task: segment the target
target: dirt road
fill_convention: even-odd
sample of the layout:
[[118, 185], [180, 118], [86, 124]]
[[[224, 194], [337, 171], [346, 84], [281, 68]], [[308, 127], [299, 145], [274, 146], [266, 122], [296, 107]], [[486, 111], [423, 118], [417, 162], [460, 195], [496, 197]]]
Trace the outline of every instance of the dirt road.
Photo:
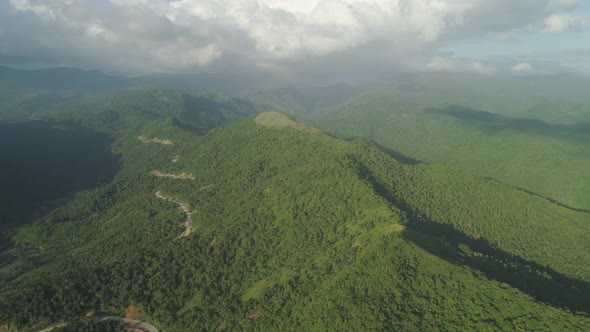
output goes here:
[[116, 316], [105, 316], [103, 317], [96, 317], [98, 318], [98, 322], [110, 321], [114, 321], [121, 322], [128, 326], [129, 328], [136, 329], [140, 329], [144, 331], [151, 332], [156, 332], [160, 331], [154, 326], [148, 323], [142, 321], [130, 319], [125, 318]]
[[182, 210], [185, 215], [185, 220], [183, 221], [183, 225], [185, 229], [183, 233], [182, 233], [177, 237], [184, 237], [189, 236], [192, 230], [190, 223], [192, 215], [192, 213], [187, 206], [187, 205], [174, 199], [173, 198], [164, 196], [160, 191], [156, 191], [155, 196], [159, 199], [161, 199], [167, 201], [172, 202], [178, 205]]

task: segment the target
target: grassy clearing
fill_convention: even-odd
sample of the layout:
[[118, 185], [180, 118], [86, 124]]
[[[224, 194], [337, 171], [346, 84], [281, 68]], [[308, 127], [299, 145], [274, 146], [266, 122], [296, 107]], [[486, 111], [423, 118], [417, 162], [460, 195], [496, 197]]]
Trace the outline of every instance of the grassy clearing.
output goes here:
[[257, 125], [269, 128], [280, 129], [288, 128], [292, 128], [303, 131], [308, 132], [315, 133], [319, 133], [319, 130], [308, 126], [298, 122], [289, 116], [285, 114], [277, 112], [270, 111], [268, 112], [264, 112], [257, 115], [254, 120]]

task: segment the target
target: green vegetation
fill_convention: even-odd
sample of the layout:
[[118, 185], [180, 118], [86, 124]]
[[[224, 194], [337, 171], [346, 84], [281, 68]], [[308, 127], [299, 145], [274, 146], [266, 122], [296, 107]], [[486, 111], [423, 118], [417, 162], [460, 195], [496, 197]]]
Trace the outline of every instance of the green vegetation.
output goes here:
[[[133, 108], [131, 102], [105, 106], [94, 112], [59, 111], [47, 116], [55, 120], [66, 117], [62, 123], [89, 128], [112, 135], [113, 152], [120, 155], [121, 170], [110, 183], [75, 195], [72, 201], [13, 234], [15, 245], [42, 248], [37, 255], [22, 255], [20, 263], [0, 273], [0, 322], [24, 329], [42, 328], [65, 320], [81, 326], [95, 323], [79, 320], [89, 311], [119, 313], [131, 305], [138, 306], [142, 319], [167, 331], [222, 330], [369, 330], [382, 329], [416, 331], [449, 330], [524, 330], [569, 331], [590, 329], [590, 246], [590, 215], [551, 203], [545, 199], [490, 180], [486, 180], [440, 165], [403, 165], [362, 138], [347, 143], [297, 123], [285, 115], [273, 113], [251, 117], [205, 133], [206, 124], [221, 109], [230, 111], [218, 121], [220, 125], [245, 114], [232, 112], [231, 101], [214, 102], [224, 106], [191, 118], [185, 104], [174, 98], [158, 103], [174, 92], [154, 92], [145, 103]], [[178, 206], [155, 197], [158, 190], [183, 203], [192, 211], [192, 234], [178, 239], [185, 216]], [[153, 176], [153, 170], [166, 174], [191, 174], [192, 179]], [[139, 140], [140, 136], [174, 143], [162, 144]], [[96, 100], [88, 105], [104, 105]]]
[[[0, 105], [0, 119], [4, 120], [0, 125], [0, 153], [5, 161], [0, 166], [0, 179], [3, 186], [0, 196], [0, 234], [17, 225], [30, 222], [71, 199], [76, 192], [110, 181], [119, 167], [117, 147], [113, 142], [115, 137], [124, 136], [128, 139], [137, 139], [134, 133], [141, 128], [145, 134], [153, 135], [163, 123], [176, 124], [184, 129], [198, 133], [204, 133], [211, 128], [228, 123], [255, 111], [255, 107], [248, 101], [216, 95], [150, 88], [135, 88], [100, 94], [76, 96], [60, 102], [46, 104], [47, 108], [36, 106], [17, 110]], [[0, 235], [0, 249], [6, 244]], [[30, 97], [34, 101], [37, 95], [33, 93]]]
[[336, 85], [317, 87], [302, 88], [292, 87], [285, 87], [273, 90], [261, 91], [249, 94], [249, 98], [258, 104], [263, 106], [264, 109], [273, 109], [285, 113], [293, 115], [299, 115], [311, 112], [343, 103], [355, 96], [361, 94], [367, 87], [362, 85], [355, 86], [343, 85]]
[[404, 99], [377, 94], [368, 94], [353, 100], [346, 105], [329, 110], [313, 113], [308, 119], [315, 125], [339, 137], [365, 137], [396, 153], [425, 162], [442, 162], [484, 177], [490, 177], [551, 199], [574, 208], [590, 210], [590, 133], [588, 123], [568, 124], [551, 124], [540, 120], [512, 118], [500, 115], [457, 106], [439, 107], [423, 106], [428, 104], [403, 101]]
[[401, 100], [429, 107], [438, 107], [452, 105], [460, 105], [465, 108], [469, 108], [516, 118], [534, 119], [555, 124], [572, 124], [590, 121], [590, 97], [587, 92], [590, 87], [590, 81], [584, 78], [567, 76], [537, 76], [513, 78], [464, 74], [440, 73], [424, 73], [395, 78], [380, 85], [371, 86], [367, 91], [384, 95]]

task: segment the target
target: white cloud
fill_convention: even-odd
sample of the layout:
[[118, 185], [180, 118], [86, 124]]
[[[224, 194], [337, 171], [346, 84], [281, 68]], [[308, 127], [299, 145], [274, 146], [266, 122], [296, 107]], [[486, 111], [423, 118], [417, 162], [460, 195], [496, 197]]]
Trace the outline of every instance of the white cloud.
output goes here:
[[535, 72], [534, 68], [533, 67], [530, 63], [524, 62], [520, 62], [512, 67], [511, 70], [513, 73], [522, 74], [531, 74]]
[[585, 0], [550, 0], [545, 9], [549, 12], [557, 11], [574, 9], [575, 8], [583, 5]]
[[583, 28], [587, 23], [587, 19], [566, 12], [581, 4], [580, 0], [548, 0], [526, 1], [500, 0], [208, 0], [12, 0], [0, 4], [0, 29], [14, 33], [0, 35], [0, 57], [35, 59], [38, 63], [70, 65], [136, 73], [234, 68], [238, 67], [289, 72], [322, 71], [333, 73], [343, 71], [359, 75], [371, 69], [377, 74], [384, 70], [456, 70], [489, 73], [493, 70], [480, 61], [442, 57], [437, 50], [448, 41], [483, 39], [500, 36], [509, 37], [536, 26], [548, 33]]
[[549, 16], [545, 19], [543, 31], [553, 33], [560, 33], [570, 31], [578, 31], [583, 29], [590, 25], [590, 16], [581, 15], [559, 14]]

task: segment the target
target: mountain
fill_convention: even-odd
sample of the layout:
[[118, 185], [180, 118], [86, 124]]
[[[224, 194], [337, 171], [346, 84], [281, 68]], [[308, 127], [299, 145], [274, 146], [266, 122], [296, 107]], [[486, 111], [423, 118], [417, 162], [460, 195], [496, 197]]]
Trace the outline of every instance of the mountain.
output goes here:
[[539, 75], [516, 77], [488, 76], [464, 74], [440, 73], [422, 73], [424, 74], [401, 75], [371, 86], [371, 92], [429, 107], [459, 106], [516, 118], [535, 119], [555, 124], [571, 124], [582, 121], [587, 121], [590, 117], [590, 97], [586, 92], [590, 87], [590, 82], [587, 78], [562, 75]]
[[8, 90], [13, 93], [17, 91], [37, 92], [60, 91], [90, 92], [113, 91], [123, 88], [136, 87], [144, 87], [174, 89], [185, 89], [207, 91], [217, 91], [234, 95], [243, 95], [269, 89], [276, 86], [278, 80], [258, 75], [222, 74], [213, 73], [181, 74], [157, 74], [136, 76], [110, 75], [94, 70], [87, 70], [71, 67], [59, 67], [43, 69], [18, 69], [0, 66], [0, 91]]
[[80, 97], [37, 111], [31, 115], [15, 113], [10, 121], [0, 122], [0, 153], [3, 157], [3, 162], [0, 166], [0, 181], [2, 185], [0, 192], [0, 233], [17, 225], [29, 223], [40, 215], [67, 201], [77, 192], [110, 182], [119, 168], [119, 156], [112, 153], [112, 145], [115, 137], [145, 126], [149, 123], [157, 127], [157, 123], [173, 123], [189, 131], [204, 133], [210, 129], [230, 122], [253, 113], [257, 110], [253, 104], [243, 99], [171, 90], [146, 88], [131, 88]]
[[[99, 117], [94, 113], [80, 114], [66, 122], [108, 133], [113, 140], [113, 152], [120, 155], [121, 169], [111, 182], [75, 195], [72, 201], [13, 234], [12, 241], [21, 251], [21, 259], [2, 272], [0, 283], [0, 323], [23, 329], [38, 329], [63, 323], [72, 330], [95, 329], [103, 313], [139, 312], [140, 319], [167, 331], [208, 330], [488, 330], [589, 330], [590, 260], [590, 214], [558, 205], [496, 181], [483, 179], [440, 164], [403, 164], [365, 139], [343, 141], [277, 112], [264, 112], [206, 132], [191, 130], [199, 119], [185, 127], [178, 118], [161, 118], [130, 106], [117, 116]], [[133, 115], [135, 121], [127, 121], [126, 111]], [[109, 114], [109, 106], [97, 114]]]
[[[5, 119], [9, 118], [14, 119], [30, 116], [34, 117], [38, 114], [54, 109], [74, 107], [80, 103], [91, 99], [104, 101], [109, 94], [117, 95], [121, 90], [153, 90], [182, 91], [186, 94], [216, 95], [227, 94], [234, 96], [246, 96], [252, 94], [256, 91], [266, 89], [277, 85], [276, 81], [257, 76], [224, 75], [207, 73], [193, 74], [172, 74], [148, 75], [132, 77], [108, 75], [97, 71], [91, 71], [75, 68], [63, 67], [35, 70], [24, 70], [5, 67], [0, 66], [0, 117]], [[246, 102], [246, 98], [241, 98], [242, 102]]]
[[457, 104], [430, 106], [426, 102], [409, 101], [403, 98], [380, 93], [367, 93], [351, 100], [346, 104], [300, 117], [309, 121], [319, 128], [342, 138], [363, 137], [371, 139], [380, 145], [413, 159], [429, 163], [442, 162], [478, 175], [495, 179], [551, 199], [559, 203], [583, 210], [590, 210], [590, 116], [584, 121], [560, 124], [548, 122], [538, 119], [522, 118], [479, 110]]
[[305, 114], [344, 103], [358, 95], [362, 94], [367, 88], [366, 84], [352, 85], [341, 84], [336, 85], [309, 87], [301, 87], [287, 86], [276, 89], [258, 91], [248, 95], [249, 99], [266, 109], [270, 109], [293, 115], [301, 116]]
[[186, 129], [202, 132], [254, 113], [258, 110], [258, 106], [246, 99], [226, 96], [219, 94], [155, 88], [134, 87], [111, 92], [91, 95], [68, 102], [35, 114], [35, 118], [50, 120], [56, 122], [71, 122], [115, 135], [142, 127], [148, 121], [167, 119], [176, 123]]
[[39, 90], [43, 91], [54, 90], [94, 91], [113, 90], [128, 85], [125, 78], [107, 75], [98, 71], [92, 70], [86, 70], [70, 67], [62, 67], [34, 70], [23, 70], [0, 66], [0, 88], [14, 90]]

